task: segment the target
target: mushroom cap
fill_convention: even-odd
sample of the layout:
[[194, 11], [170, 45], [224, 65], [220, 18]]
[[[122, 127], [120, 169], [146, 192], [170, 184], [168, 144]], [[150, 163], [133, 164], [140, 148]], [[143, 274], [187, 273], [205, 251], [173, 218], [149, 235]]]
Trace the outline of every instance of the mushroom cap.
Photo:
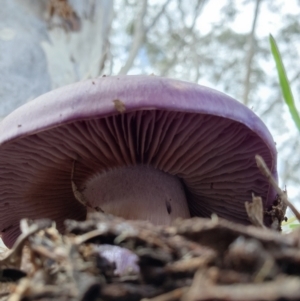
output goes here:
[[185, 186], [190, 211], [192, 216], [210, 217], [213, 212], [224, 218], [245, 224], [249, 223], [244, 203], [251, 200], [252, 193], [261, 196], [265, 208], [272, 206], [276, 193], [258, 169], [254, 158], [257, 153], [262, 156], [276, 179], [276, 150], [274, 141], [266, 126], [251, 110], [229, 96], [209, 88], [192, 83], [154, 76], [114, 76], [99, 78], [73, 84], [47, 93], [17, 109], [3, 120], [0, 130], [0, 231], [5, 244], [11, 246], [19, 232], [19, 220], [24, 217], [33, 219], [46, 217], [56, 221], [59, 229], [63, 229], [63, 220], [68, 219], [85, 219], [86, 209], [75, 199], [71, 185], [71, 171], [73, 162], [76, 161], [76, 173], [74, 178], [79, 188], [95, 173], [120, 167], [140, 164], [147, 165], [179, 177]]

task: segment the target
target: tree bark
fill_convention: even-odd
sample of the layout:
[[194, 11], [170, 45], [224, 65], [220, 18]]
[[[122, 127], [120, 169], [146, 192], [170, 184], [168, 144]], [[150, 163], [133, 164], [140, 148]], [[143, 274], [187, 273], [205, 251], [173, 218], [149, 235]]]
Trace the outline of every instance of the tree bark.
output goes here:
[[70, 4], [76, 13], [81, 22], [80, 30], [76, 32], [71, 32], [60, 26], [50, 26], [48, 32], [50, 41], [42, 42], [42, 46], [46, 54], [48, 62], [48, 68], [52, 81], [52, 88], [56, 88], [71, 83], [89, 78], [95, 78], [105, 71], [104, 69], [107, 58], [109, 39], [109, 35], [113, 18], [114, 8], [114, 0], [69, 0]]

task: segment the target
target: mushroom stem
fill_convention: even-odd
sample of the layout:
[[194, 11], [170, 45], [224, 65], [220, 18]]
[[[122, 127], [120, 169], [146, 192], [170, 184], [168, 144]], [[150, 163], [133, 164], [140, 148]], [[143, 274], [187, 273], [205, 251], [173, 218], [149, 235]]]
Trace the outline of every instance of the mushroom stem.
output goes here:
[[132, 220], [148, 220], [155, 224], [164, 225], [168, 225], [175, 219], [179, 217], [184, 218], [190, 217], [188, 205], [183, 186], [179, 178], [166, 173], [151, 167], [140, 165], [119, 168], [96, 174], [85, 183], [85, 188], [81, 193], [87, 201], [87, 206], [99, 211], [111, 214]]

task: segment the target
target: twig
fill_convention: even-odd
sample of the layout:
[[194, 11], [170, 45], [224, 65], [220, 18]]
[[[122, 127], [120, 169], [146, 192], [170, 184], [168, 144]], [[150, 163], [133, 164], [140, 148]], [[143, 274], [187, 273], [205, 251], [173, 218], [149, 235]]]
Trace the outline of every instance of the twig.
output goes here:
[[[10, 251], [4, 258], [0, 260], [0, 264], [3, 268], [3, 266], [8, 267], [15, 267], [20, 265], [21, 261], [21, 255], [23, 247], [28, 238], [32, 235], [39, 231], [50, 227], [52, 223], [52, 221], [45, 219], [40, 221], [38, 222], [40, 223], [31, 224], [33, 225], [28, 226], [27, 232], [21, 234], [17, 239], [13, 247]], [[24, 221], [21, 222], [24, 224]]]
[[86, 233], [79, 236], [79, 235], [75, 237], [74, 242], [75, 245], [80, 245], [91, 239], [95, 238], [101, 235], [103, 235], [103, 230], [99, 229], [96, 229]]
[[181, 300], [182, 296], [187, 292], [189, 288], [187, 287], [180, 287], [182, 288], [178, 288], [170, 292], [157, 296], [153, 298], [147, 299], [149, 298], [144, 298], [140, 301], [172, 301]]
[[66, 255], [65, 257], [60, 251], [60, 254], [58, 254], [52, 250], [47, 249], [45, 246], [39, 245], [31, 245], [31, 251], [33, 251], [39, 254], [40, 255], [44, 256], [46, 258], [51, 259], [55, 261], [61, 261], [66, 259]]
[[145, 35], [155, 26], [157, 22], [163, 14], [164, 14], [167, 7], [171, 1], [172, 0], [167, 0], [162, 7], [160, 11], [153, 19], [151, 23], [145, 30]]
[[282, 191], [275, 180], [262, 157], [258, 155], [255, 156], [255, 157], [257, 165], [262, 174], [268, 179], [269, 183], [273, 186], [282, 202], [288, 206], [292, 211], [298, 220], [299, 222], [300, 220], [300, 214], [298, 211], [291, 202], [288, 201], [286, 192]]
[[268, 275], [270, 275], [271, 270], [274, 269], [274, 264], [275, 266], [274, 259], [272, 257], [268, 257], [266, 261], [263, 264], [261, 268], [256, 275], [254, 279], [254, 281], [255, 283], [262, 282], [266, 279]]
[[195, 257], [187, 259], [177, 261], [173, 263], [166, 265], [165, 270], [169, 273], [189, 273], [194, 272], [200, 268], [202, 268], [206, 266], [210, 263], [215, 259], [215, 257], [212, 253], [207, 255], [202, 255], [199, 257]]

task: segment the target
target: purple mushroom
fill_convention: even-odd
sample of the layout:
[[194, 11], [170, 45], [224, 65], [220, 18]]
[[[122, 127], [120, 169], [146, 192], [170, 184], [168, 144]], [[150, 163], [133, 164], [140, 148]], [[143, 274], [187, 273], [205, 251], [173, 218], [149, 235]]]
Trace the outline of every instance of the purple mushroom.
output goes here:
[[270, 206], [275, 198], [275, 192], [257, 168], [254, 156], [260, 154], [276, 178], [276, 151], [274, 142], [267, 128], [253, 112], [239, 102], [217, 91], [191, 83], [153, 76], [115, 76], [100, 78], [74, 84], [49, 92], [17, 109], [3, 120], [0, 130], [0, 229], [4, 243], [11, 247], [19, 233], [19, 222], [21, 218], [50, 218], [56, 221], [58, 228], [62, 231], [64, 219], [85, 219], [87, 209], [101, 211], [130, 219], [145, 219], [157, 224], [170, 224], [174, 218], [195, 216], [210, 217], [213, 212], [221, 217], [244, 224], [249, 223], [244, 203], [250, 200], [253, 193], [262, 197], [265, 208]]

